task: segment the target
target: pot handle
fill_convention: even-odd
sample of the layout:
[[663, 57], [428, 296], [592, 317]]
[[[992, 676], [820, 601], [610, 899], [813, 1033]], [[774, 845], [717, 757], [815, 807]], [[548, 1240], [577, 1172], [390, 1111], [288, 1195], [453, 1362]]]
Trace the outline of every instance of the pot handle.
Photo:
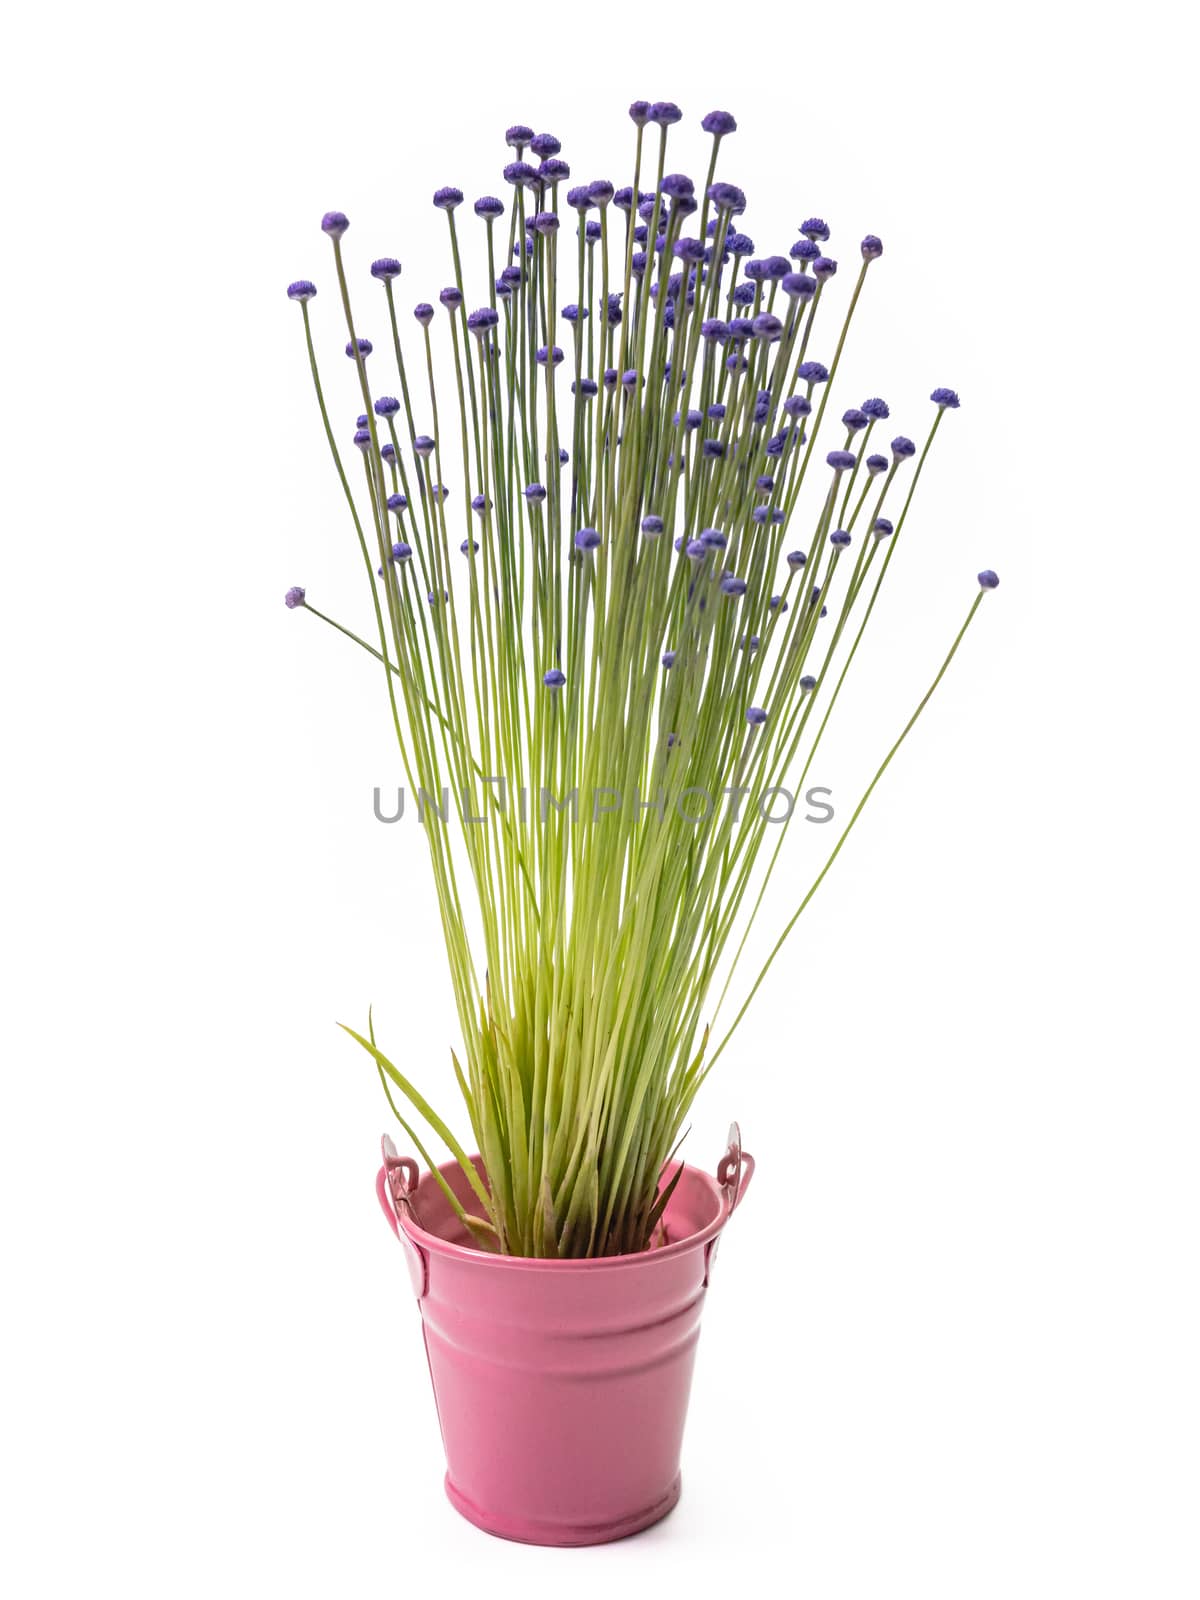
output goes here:
[[413, 1158], [399, 1156], [390, 1137], [384, 1134], [382, 1141], [383, 1164], [376, 1174], [376, 1192], [378, 1201], [390, 1228], [403, 1245], [414, 1294], [419, 1301], [424, 1295], [428, 1285], [428, 1269], [424, 1251], [399, 1225], [399, 1213], [405, 1210], [414, 1222], [411, 1197], [419, 1178], [419, 1170]]
[[725, 1195], [727, 1207], [727, 1216], [732, 1214], [747, 1192], [755, 1170], [754, 1156], [742, 1150], [739, 1124], [735, 1121], [730, 1124], [727, 1150], [717, 1167], [717, 1180]]

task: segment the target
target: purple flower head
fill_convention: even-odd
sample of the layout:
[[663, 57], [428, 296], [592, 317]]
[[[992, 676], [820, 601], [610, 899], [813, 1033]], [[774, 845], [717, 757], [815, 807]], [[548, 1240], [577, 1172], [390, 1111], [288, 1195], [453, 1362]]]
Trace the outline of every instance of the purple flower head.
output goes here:
[[735, 287], [732, 298], [734, 303], [740, 307], [748, 307], [755, 301], [757, 292], [753, 283], [749, 282], [742, 282]]
[[797, 550], [789, 553], [786, 558], [788, 568], [793, 571], [801, 570], [806, 564], [807, 557], [805, 552]]
[[509, 284], [502, 277], [497, 279], [495, 287], [497, 296], [503, 301], [507, 301], [511, 298], [512, 290]]
[[793, 418], [797, 418], [811, 414], [812, 409], [811, 402], [804, 396], [795, 395], [788, 398], [783, 405], [783, 409], [786, 415]]
[[727, 408], [725, 404], [720, 402], [716, 402], [709, 406], [706, 414], [709, 419], [718, 421], [723, 420], [727, 412]]
[[339, 211], [332, 211], [324, 214], [321, 223], [322, 231], [335, 240], [340, 240], [349, 227], [349, 220], [345, 214]]
[[464, 539], [460, 546], [460, 552], [465, 556], [472, 556], [478, 552], [480, 547], [478, 541]]
[[285, 594], [285, 604], [289, 610], [304, 606], [306, 602], [306, 590], [302, 587], [295, 586], [288, 589]]
[[876, 235], [867, 235], [862, 239], [860, 248], [863, 259], [867, 261], [878, 259], [883, 253], [882, 241]]
[[710, 549], [724, 549], [727, 544], [726, 536], [717, 529], [708, 528], [701, 531], [699, 536], [701, 544]]
[[574, 541], [576, 548], [584, 552], [594, 551], [601, 544], [601, 534], [593, 528], [581, 528], [575, 534]]
[[891, 448], [894, 459], [898, 460], [912, 458], [916, 453], [916, 447], [912, 440], [904, 436], [898, 436], [891, 441]]
[[753, 319], [752, 327], [755, 336], [761, 340], [770, 341], [776, 340], [781, 336], [783, 329], [783, 324], [780, 318], [771, 313], [762, 313]]
[[649, 119], [663, 128], [676, 124], [682, 119], [682, 112], [678, 106], [671, 102], [654, 102], [649, 109]]
[[372, 354], [373, 346], [370, 340], [365, 338], [360, 338], [356, 341], [357, 347], [352, 343], [348, 342], [345, 347], [345, 355], [353, 360], [356, 354], [364, 358]]
[[719, 139], [737, 129], [737, 121], [730, 112], [715, 110], [707, 114], [703, 119], [701, 125], [703, 130]]
[[812, 271], [814, 276], [819, 282], [823, 282], [835, 275], [837, 271], [837, 262], [821, 255], [812, 264]]
[[396, 415], [400, 408], [400, 402], [395, 397], [387, 396], [382, 396], [374, 402], [374, 410], [377, 415], [384, 418]]
[[738, 339], [747, 339], [753, 335], [753, 323], [750, 319], [736, 318], [729, 321], [729, 330], [731, 338]]
[[509, 286], [518, 286], [523, 280], [522, 268], [515, 265], [509, 265], [502, 269], [500, 277]]
[[287, 289], [287, 295], [290, 300], [304, 302], [312, 299], [317, 293], [316, 287], [310, 280], [299, 280], [290, 284]]
[[422, 459], [429, 458], [433, 454], [435, 447], [435, 441], [431, 436], [419, 435], [413, 439], [413, 449], [415, 454]]
[[758, 635], [752, 635], [748, 637], [742, 636], [739, 640], [737, 648], [740, 650], [749, 650], [750, 654], [756, 652], [760, 646], [760, 639]]
[[353, 440], [354, 445], [364, 452], [371, 447], [371, 437], [370, 432], [366, 429], [359, 429], [354, 433]]
[[778, 611], [781, 615], [789, 609], [789, 604], [786, 599], [779, 595], [775, 595], [770, 598], [769, 605], [769, 609], [773, 611]]
[[759, 525], [766, 525], [770, 520], [770, 508], [765, 505], [761, 505], [754, 507], [751, 515], [754, 522]]
[[812, 297], [815, 293], [817, 285], [815, 279], [807, 273], [789, 272], [781, 281], [781, 286], [784, 292], [792, 299], [804, 299]]
[[462, 203], [464, 196], [461, 190], [452, 186], [437, 189], [433, 196], [433, 203], [436, 207], [450, 212]]
[[533, 482], [526, 486], [523, 492], [526, 499], [532, 504], [539, 504], [545, 501], [547, 494], [545, 487], [541, 483]]
[[573, 324], [586, 320], [589, 316], [589, 310], [585, 307], [581, 309], [578, 305], [572, 303], [563, 307], [561, 314], [563, 319]]
[[687, 557], [693, 561], [700, 561], [706, 558], [709, 547], [701, 537], [687, 542], [684, 551]]
[[650, 119], [651, 109], [651, 103], [641, 100], [631, 102], [629, 109], [629, 116], [638, 127], [642, 127]]
[[662, 192], [675, 201], [689, 199], [694, 196], [695, 188], [693, 181], [688, 175], [676, 173], [665, 175], [661, 186]]
[[401, 541], [394, 544], [392, 548], [392, 561], [402, 564], [412, 557], [412, 548], [408, 543]]
[[728, 326], [723, 320], [714, 318], [702, 321], [700, 328], [700, 333], [705, 340], [715, 343], [723, 343], [728, 336]]
[[638, 382], [638, 372], [634, 369], [627, 369], [621, 376], [622, 385], [627, 388], [632, 388], [636, 386]]
[[820, 258], [821, 252], [818, 246], [809, 239], [799, 239], [791, 248], [789, 253], [792, 258], [803, 262], [811, 262]]
[[882, 516], [876, 518], [872, 526], [872, 531], [877, 540], [890, 536], [894, 531], [894, 524], [888, 519]]
[[826, 459], [829, 466], [838, 472], [849, 470], [855, 466], [857, 459], [853, 453], [845, 450], [836, 450], [828, 453]]
[[616, 190], [613, 196], [613, 202], [619, 209], [628, 214], [633, 208], [633, 191], [631, 186], [625, 186]]
[[817, 680], [812, 674], [805, 674], [799, 681], [799, 687], [804, 694], [811, 693], [817, 686]]
[[731, 216], [744, 214], [746, 206], [746, 197], [744, 191], [737, 185], [725, 182], [715, 182], [709, 188], [706, 195], [718, 211], [727, 211]]
[[563, 350], [556, 345], [552, 348], [543, 346], [536, 351], [536, 359], [539, 364], [545, 366], [551, 362], [555, 367], [563, 361]]
[[385, 257], [373, 261], [370, 268], [371, 275], [378, 280], [387, 282], [398, 278], [402, 271], [402, 265], [398, 259]]
[[594, 205], [602, 208], [614, 199], [614, 186], [608, 179], [593, 180], [587, 187], [589, 197]]
[[734, 259], [752, 255], [755, 248], [753, 238], [743, 233], [734, 233], [727, 236], [726, 247]]
[[805, 220], [800, 226], [800, 231], [808, 240], [824, 242], [830, 238], [830, 231], [827, 225], [822, 219], [814, 217]]
[[434, 307], [428, 303], [419, 303], [414, 308], [413, 314], [416, 320], [423, 326], [428, 327], [434, 316]]
[[562, 148], [560, 140], [554, 135], [547, 133], [541, 133], [529, 139], [529, 147], [541, 160], [558, 155]]
[[439, 300], [442, 305], [452, 311], [459, 308], [463, 302], [463, 293], [454, 285], [444, 288], [439, 295]]
[[852, 408], [844, 412], [841, 419], [844, 426], [851, 432], [858, 431], [868, 426], [870, 419], [864, 411], [856, 408]]
[[603, 381], [605, 388], [610, 391], [615, 390], [619, 376], [619, 374], [616, 368], [606, 368], [604, 372]]
[[725, 452], [725, 447], [722, 441], [714, 439], [705, 439], [702, 445], [702, 456], [711, 459], [719, 459], [723, 457]]
[[889, 464], [887, 458], [880, 454], [872, 454], [866, 458], [866, 465], [868, 472], [872, 477], [887, 470]]
[[767, 720], [767, 714], [765, 710], [756, 706], [752, 706], [747, 709], [745, 715], [747, 723], [752, 727], [759, 727], [765, 724]]
[[746, 581], [732, 575], [725, 575], [720, 582], [720, 587], [723, 594], [730, 597], [739, 598], [745, 594], [747, 589]]
[[937, 388], [931, 393], [930, 398], [941, 410], [958, 408], [960, 404], [959, 396], [954, 390], [946, 388]]
[[677, 658], [677, 653], [673, 650], [666, 650], [661, 657], [661, 663], [664, 669], [668, 670], [674, 665]]
[[557, 157], [550, 157], [540, 163], [538, 170], [538, 178], [544, 184], [555, 184], [570, 177], [570, 165], [564, 160]]
[[557, 231], [560, 224], [558, 216], [552, 212], [538, 212], [533, 217], [530, 224], [531, 228], [542, 235], [547, 236]]
[[690, 264], [698, 264], [703, 261], [705, 252], [703, 241], [693, 237], [685, 237], [675, 240], [673, 247], [673, 254], [682, 260]]
[[482, 307], [470, 313], [467, 319], [467, 326], [469, 331], [480, 337], [487, 335], [497, 324], [499, 320], [499, 314], [490, 307]]
[[394, 465], [397, 458], [397, 453], [394, 446], [389, 442], [380, 447], [380, 457], [390, 465]]
[[532, 128], [525, 125], [516, 124], [507, 129], [505, 139], [507, 145], [520, 151], [527, 145], [534, 136]]
[[503, 170], [503, 175], [506, 181], [514, 186], [530, 186], [537, 181], [537, 171], [533, 166], [521, 159], [507, 164]]
[[614, 327], [620, 325], [623, 315], [621, 305], [623, 292], [611, 292], [608, 297], [606, 312], [606, 319], [609, 327]]
[[830, 536], [830, 543], [837, 549], [841, 549], [848, 548], [851, 543], [851, 536], [849, 532], [840, 529], [833, 532]]
[[482, 516], [487, 511], [491, 509], [491, 501], [486, 498], [483, 494], [478, 494], [471, 500], [471, 507], [473, 511]]
[[647, 264], [647, 256], [645, 251], [635, 251], [631, 258], [631, 266], [634, 277], [640, 277], [644, 275]]
[[1000, 581], [997, 574], [992, 570], [988, 569], [983, 571], [978, 574], [978, 579], [981, 589], [986, 590], [995, 590], [998, 586]]
[[654, 538], [660, 535], [664, 529], [664, 521], [662, 517], [654, 514], [650, 514], [644, 517], [641, 524], [641, 531], [646, 538]]
[[482, 196], [475, 201], [473, 209], [476, 215], [490, 222], [504, 214], [504, 204], [496, 196]]
[[885, 401], [877, 397], [873, 397], [864, 401], [860, 410], [873, 420], [886, 420], [890, 415], [890, 409]]
[[797, 369], [797, 374], [800, 379], [811, 385], [819, 384], [828, 381], [829, 371], [822, 363], [815, 361], [805, 361]]
[[449, 487], [441, 484], [435, 484], [431, 486], [430, 492], [432, 497], [435, 502], [443, 502], [449, 497]]
[[401, 493], [394, 493], [388, 497], [386, 502], [387, 508], [398, 515], [407, 508], [408, 503], [406, 497]]
[[571, 392], [579, 394], [583, 399], [590, 399], [598, 395], [598, 385], [592, 378], [581, 378], [577, 386], [574, 381], [571, 386]]
[[[437, 605], [437, 597], [434, 591], [427, 592], [427, 602], [432, 606]], [[443, 589], [442, 594], [442, 599], [443, 603], [447, 603], [449, 599], [449, 595], [447, 590]]]
[[768, 475], [760, 475], [755, 482], [755, 488], [761, 492], [769, 494], [773, 491], [775, 484], [774, 478]]
[[552, 690], [562, 689], [566, 682], [565, 674], [559, 669], [555, 668], [546, 672], [543, 677], [543, 682], [546, 687]]

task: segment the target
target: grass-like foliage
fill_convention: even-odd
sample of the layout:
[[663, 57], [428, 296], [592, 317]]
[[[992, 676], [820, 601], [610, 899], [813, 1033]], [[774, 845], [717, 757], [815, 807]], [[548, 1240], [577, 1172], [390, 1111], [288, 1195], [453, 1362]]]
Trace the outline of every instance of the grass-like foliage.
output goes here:
[[[391, 339], [373, 352], [350, 305], [341, 213], [327, 214], [343, 336], [362, 388], [355, 449], [343, 453], [325, 405], [311, 326], [312, 283], [293, 284], [328, 444], [345, 492], [374, 606], [374, 643], [332, 623], [377, 657], [411, 794], [420, 796], [464, 1048], [454, 1065], [488, 1183], [481, 1182], [454, 1132], [368, 1032], [349, 1030], [374, 1059], [395, 1113], [423, 1157], [430, 1128], [465, 1166], [477, 1204], [464, 1216], [481, 1246], [521, 1255], [570, 1257], [640, 1251], [654, 1240], [669, 1192], [662, 1181], [694, 1097], [767, 971], [742, 988], [741, 1008], [723, 1033], [711, 1032], [788, 828], [775, 825], [804, 784], [902, 536], [917, 482], [953, 391], [935, 390], [932, 424], [920, 449], [902, 435], [871, 451], [889, 409], [880, 399], [844, 411], [836, 437], [819, 443], [848, 327], [881, 243], [869, 235], [848, 297], [835, 295], [826, 224], [810, 218], [788, 256], [757, 257], [740, 224], [746, 197], [715, 174], [732, 117], [710, 113], [704, 184], [666, 170], [673, 105], [636, 103], [625, 190], [604, 181], [573, 188], [556, 139], [510, 129], [509, 199], [476, 201], [473, 248], [487, 275], [464, 279], [456, 189], [439, 190], [453, 278], [438, 312], [420, 304], [402, 342], [395, 292], [401, 263], [386, 257], [370, 267]], [[948, 665], [994, 574], [987, 572], [945, 662], [774, 947], [773, 959]], [[286, 599], [329, 621], [295, 588]]]

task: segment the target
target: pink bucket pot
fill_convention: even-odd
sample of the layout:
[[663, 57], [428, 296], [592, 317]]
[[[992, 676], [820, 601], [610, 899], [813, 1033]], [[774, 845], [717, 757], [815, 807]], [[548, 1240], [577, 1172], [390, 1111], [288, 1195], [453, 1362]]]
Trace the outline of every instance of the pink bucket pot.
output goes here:
[[[433, 1177], [398, 1155], [387, 1136], [376, 1191], [391, 1227], [403, 1243], [418, 1304], [448, 1466], [444, 1486], [453, 1505], [479, 1528], [506, 1538], [543, 1545], [572, 1546], [606, 1542], [637, 1532], [667, 1515], [680, 1494], [679, 1459], [704, 1295], [722, 1229], [748, 1188], [755, 1166], [734, 1125], [716, 1177], [686, 1164], [664, 1215], [667, 1243], [635, 1255], [559, 1261], [495, 1255], [475, 1248]], [[455, 1161], [439, 1169], [458, 1198], [471, 1209], [469, 1185]]]

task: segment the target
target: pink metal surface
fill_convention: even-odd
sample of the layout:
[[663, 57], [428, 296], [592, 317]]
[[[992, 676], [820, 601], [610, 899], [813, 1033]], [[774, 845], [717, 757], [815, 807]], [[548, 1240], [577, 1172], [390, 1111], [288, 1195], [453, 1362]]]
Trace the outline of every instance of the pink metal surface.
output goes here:
[[[665, 1214], [666, 1242], [642, 1254], [564, 1261], [493, 1255], [475, 1248], [434, 1178], [397, 1153], [387, 1137], [376, 1192], [390, 1224], [406, 1247], [414, 1292], [417, 1296], [447, 1461], [446, 1492], [461, 1514], [490, 1533], [525, 1542], [565, 1546], [606, 1542], [638, 1531], [665, 1516], [680, 1497], [679, 1459], [703, 1298], [719, 1233], [748, 1188], [755, 1167], [734, 1124], [717, 1178], [686, 1164]], [[476, 1204], [457, 1162], [448, 1162], [440, 1173], [469, 1210]]]

